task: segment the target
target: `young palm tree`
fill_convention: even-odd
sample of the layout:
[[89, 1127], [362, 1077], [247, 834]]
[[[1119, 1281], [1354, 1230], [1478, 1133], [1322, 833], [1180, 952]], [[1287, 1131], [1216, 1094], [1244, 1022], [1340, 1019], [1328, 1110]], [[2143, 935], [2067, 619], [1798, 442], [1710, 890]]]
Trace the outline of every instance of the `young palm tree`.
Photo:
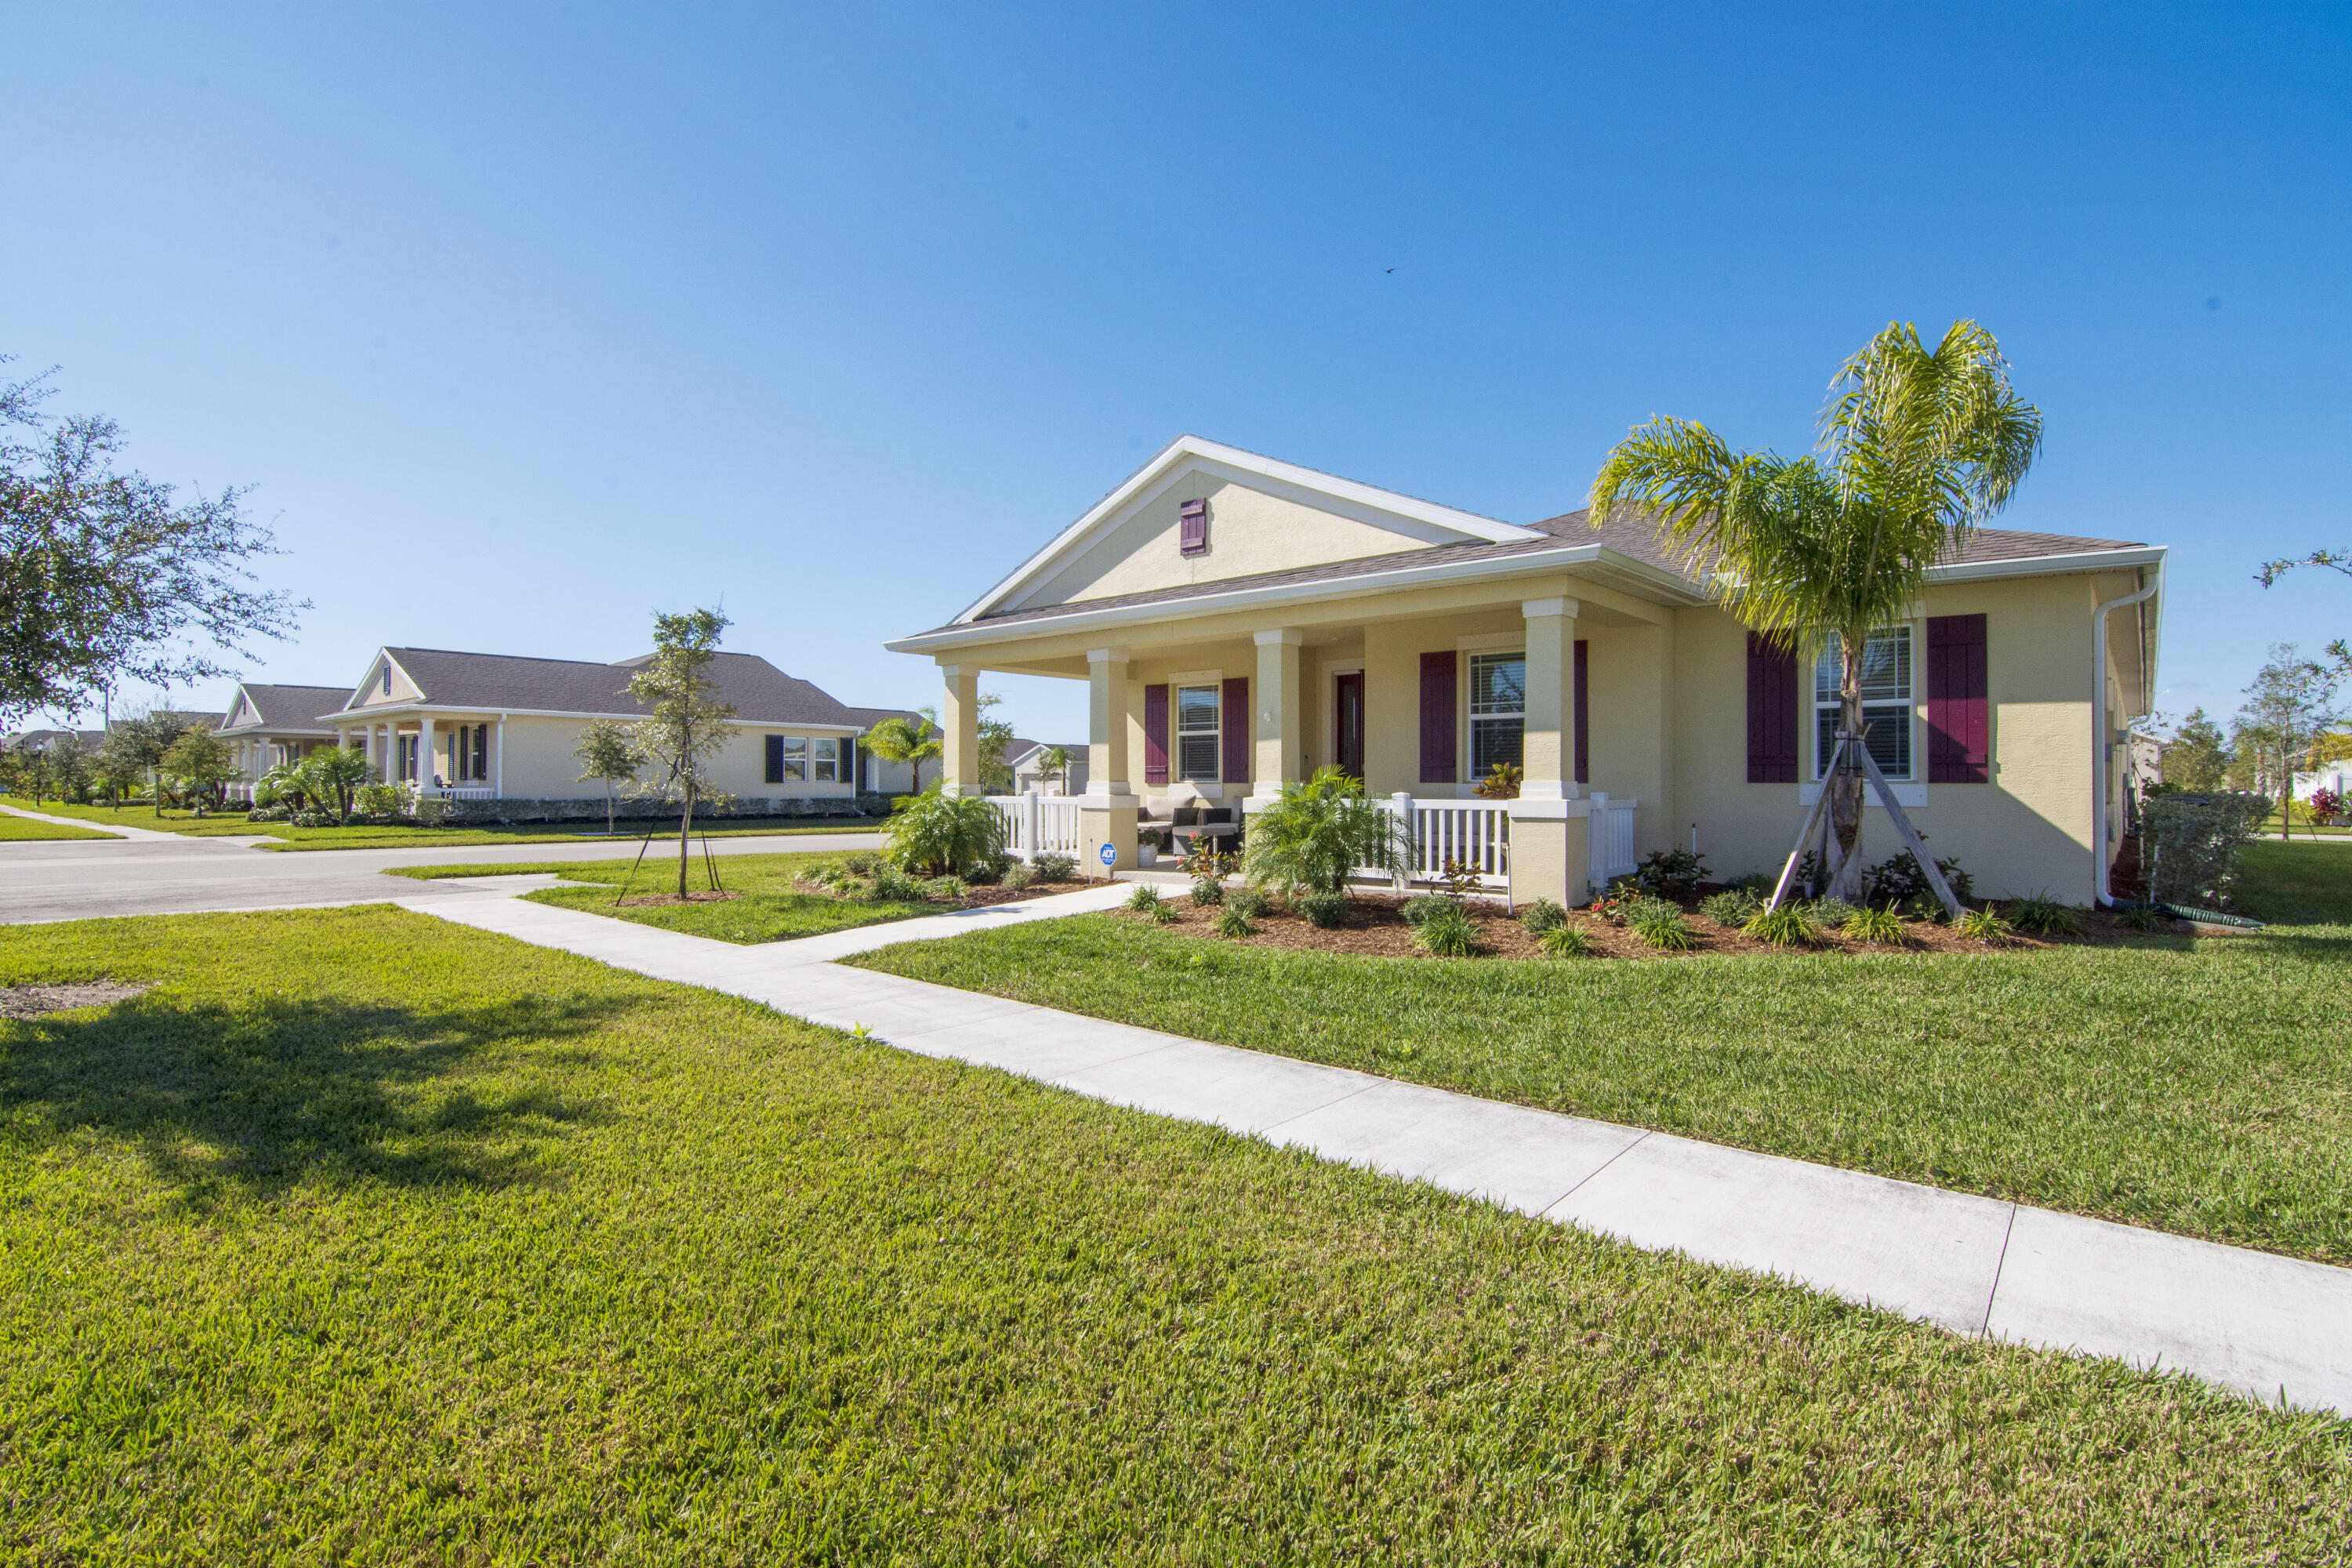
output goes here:
[[894, 715], [877, 723], [865, 738], [867, 748], [887, 761], [911, 763], [913, 787], [919, 794], [921, 763], [942, 755], [942, 745], [936, 731], [936, 714], [928, 707], [915, 710], [921, 715], [921, 721], [907, 716]]
[[1243, 855], [1243, 873], [1254, 886], [1271, 888], [1286, 897], [1304, 891], [1344, 890], [1347, 877], [1359, 867], [1392, 869], [1411, 855], [1411, 836], [1402, 820], [1365, 796], [1361, 781], [1335, 766], [1325, 765], [1307, 780], [1283, 783], [1276, 800], [1249, 818]]
[[[1787, 460], [1769, 451], [1737, 453], [1703, 424], [1664, 417], [1638, 427], [1607, 457], [1593, 488], [1591, 521], [1596, 528], [1620, 517], [1640, 517], [1708, 583], [1715, 596], [1751, 628], [1790, 647], [1835, 647], [1840, 660], [1841, 731], [1861, 732], [1864, 665], [1869, 634], [1907, 616], [1932, 568], [2007, 504], [2041, 448], [2042, 416], [2013, 392], [1996, 339], [1975, 321], [1957, 321], [1931, 351], [1910, 323], [1892, 323], [1843, 365], [1832, 384], [1816, 454]], [[1858, 900], [1864, 777], [1850, 769], [1829, 780], [1833, 840], [1831, 894]]]

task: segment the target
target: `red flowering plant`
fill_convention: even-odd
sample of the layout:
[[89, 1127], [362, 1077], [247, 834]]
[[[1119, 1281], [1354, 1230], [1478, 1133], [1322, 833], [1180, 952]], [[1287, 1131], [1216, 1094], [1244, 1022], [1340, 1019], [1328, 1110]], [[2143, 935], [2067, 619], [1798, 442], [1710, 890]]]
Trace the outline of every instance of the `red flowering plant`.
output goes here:
[[2323, 788], [2313, 793], [2306, 802], [2311, 819], [2315, 823], [2330, 822], [2344, 813], [2344, 798], [2338, 792]]

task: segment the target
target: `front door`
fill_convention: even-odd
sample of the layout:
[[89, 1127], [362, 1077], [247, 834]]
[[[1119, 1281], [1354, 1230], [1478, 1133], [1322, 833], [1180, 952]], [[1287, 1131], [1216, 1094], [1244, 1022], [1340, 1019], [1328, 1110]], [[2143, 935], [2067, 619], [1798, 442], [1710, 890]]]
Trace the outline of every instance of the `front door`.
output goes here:
[[1336, 763], [1344, 772], [1360, 780], [1364, 775], [1364, 747], [1363, 671], [1349, 671], [1336, 676]]

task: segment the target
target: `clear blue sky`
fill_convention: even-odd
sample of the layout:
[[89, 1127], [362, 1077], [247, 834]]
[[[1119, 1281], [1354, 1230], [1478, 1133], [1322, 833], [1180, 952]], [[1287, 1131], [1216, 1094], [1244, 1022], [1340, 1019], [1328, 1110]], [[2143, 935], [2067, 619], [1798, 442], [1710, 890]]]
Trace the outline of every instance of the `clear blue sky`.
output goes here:
[[[2174, 545], [2162, 705], [2231, 709], [2268, 642], [2352, 634], [2352, 583], [2315, 574], [2265, 594], [2249, 579], [2262, 558], [2352, 542], [2346, 488], [2352, 337], [2352, 12], [2339, 7], [1709, 9], [1431, 6], [215, 7], [16, 4], [0, 16], [0, 131], [12, 153], [0, 214], [0, 350], [62, 371], [56, 406], [115, 414], [150, 474], [207, 486], [247, 482], [289, 552], [269, 574], [315, 602], [298, 642], [267, 648], [256, 679], [347, 684], [382, 642], [610, 659], [641, 650], [652, 610], [724, 601], [739, 647], [862, 705], [933, 700], [929, 668], [877, 645], [946, 618], [1176, 433], [1192, 432], [1512, 521], [1577, 506], [1608, 444], [1653, 413], [1704, 418], [1737, 443], [1802, 448], [1830, 370], [1887, 320], [1983, 320], [2047, 416], [2047, 452], [2005, 524]], [[1083, 738], [1082, 687], [1003, 679], [1023, 732]]]

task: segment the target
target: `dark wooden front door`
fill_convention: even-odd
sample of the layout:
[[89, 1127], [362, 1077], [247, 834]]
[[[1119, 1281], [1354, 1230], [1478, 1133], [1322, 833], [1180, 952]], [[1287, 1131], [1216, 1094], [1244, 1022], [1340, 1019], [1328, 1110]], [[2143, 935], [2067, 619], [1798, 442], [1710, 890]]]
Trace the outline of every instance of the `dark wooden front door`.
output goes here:
[[1341, 770], [1361, 780], [1364, 775], [1364, 675], [1360, 670], [1339, 674], [1336, 679], [1336, 724], [1337, 764]]

